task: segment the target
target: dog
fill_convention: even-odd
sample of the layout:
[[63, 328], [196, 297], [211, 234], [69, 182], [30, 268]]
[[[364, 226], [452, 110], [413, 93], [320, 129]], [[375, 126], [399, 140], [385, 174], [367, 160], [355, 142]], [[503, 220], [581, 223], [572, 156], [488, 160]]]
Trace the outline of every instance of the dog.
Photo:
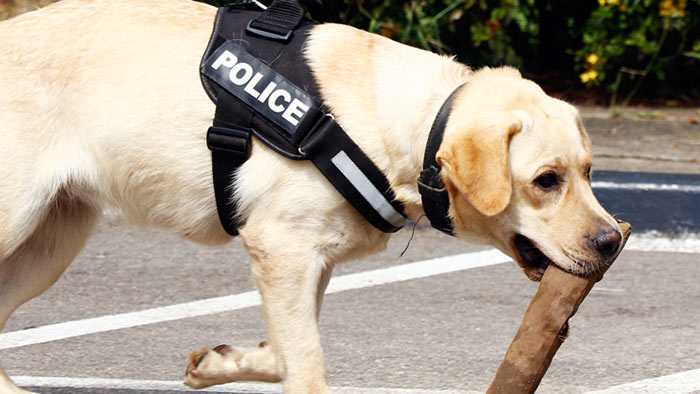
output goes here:
[[[43, 292], [55, 282], [84, 245], [105, 207], [112, 207], [134, 223], [166, 228], [185, 239], [208, 244], [223, 244], [231, 239], [219, 221], [213, 192], [211, 163], [204, 136], [214, 116], [214, 106], [203, 90], [199, 76], [199, 61], [210, 37], [216, 8], [187, 0], [67, 0], [0, 23], [0, 301], [0, 328], [18, 306]], [[592, 148], [576, 108], [545, 94], [541, 88], [510, 67], [474, 70], [456, 61], [344, 25], [321, 24], [313, 28], [305, 45], [305, 55], [327, 106], [344, 129], [385, 174], [410, 220], [424, 215], [417, 184], [428, 134], [440, 106], [456, 87], [467, 83], [455, 99], [443, 139], [436, 156], [450, 199], [449, 213], [458, 239], [492, 245], [514, 258], [531, 280], [539, 280], [548, 263], [580, 275], [594, 274], [620, 246], [620, 227], [596, 200], [590, 187]], [[371, 227], [309, 162], [287, 160], [254, 140], [250, 159], [240, 168], [233, 186], [241, 217], [246, 219], [239, 233], [252, 259], [252, 273], [262, 298], [269, 338], [257, 348], [237, 348], [225, 345], [194, 351], [186, 369], [185, 383], [196, 389], [238, 380], [283, 381], [285, 393], [329, 393], [317, 323], [323, 295], [335, 264], [383, 250], [390, 235]], [[25, 393], [0, 368], [0, 393]]]

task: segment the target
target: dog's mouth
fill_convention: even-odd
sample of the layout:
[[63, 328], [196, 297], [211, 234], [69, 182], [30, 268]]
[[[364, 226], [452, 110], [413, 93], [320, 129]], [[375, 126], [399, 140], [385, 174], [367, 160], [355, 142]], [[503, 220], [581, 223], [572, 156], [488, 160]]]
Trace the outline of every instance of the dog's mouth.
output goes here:
[[521, 265], [525, 271], [525, 274], [531, 279], [535, 281], [540, 281], [548, 266], [553, 263], [531, 240], [521, 234], [516, 234], [513, 239], [513, 243], [519, 255]]

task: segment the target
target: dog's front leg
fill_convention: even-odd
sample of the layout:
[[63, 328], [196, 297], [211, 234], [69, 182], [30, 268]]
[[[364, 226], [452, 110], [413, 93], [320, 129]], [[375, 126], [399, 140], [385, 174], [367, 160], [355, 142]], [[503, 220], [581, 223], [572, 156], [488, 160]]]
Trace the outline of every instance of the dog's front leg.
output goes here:
[[289, 257], [267, 258], [263, 261], [253, 253], [253, 273], [262, 298], [271, 344], [263, 341], [258, 348], [240, 348], [221, 345], [212, 349], [204, 348], [191, 354], [185, 383], [192, 387], [199, 388], [235, 381], [252, 380], [272, 382], [285, 381], [285, 393], [323, 393], [328, 392], [325, 382], [325, 370], [317, 326], [317, 321], [324, 293], [331, 277], [332, 267], [325, 267], [321, 258], [303, 261], [297, 257]]
[[303, 258], [289, 256], [282, 260], [270, 258], [253, 262], [253, 274], [262, 297], [268, 332], [272, 348], [277, 356], [278, 368], [284, 375], [285, 394], [315, 394], [330, 393], [325, 380], [325, 368], [317, 322], [317, 306], [320, 300], [319, 292], [324, 290], [328, 278], [323, 276], [324, 262], [318, 257]]

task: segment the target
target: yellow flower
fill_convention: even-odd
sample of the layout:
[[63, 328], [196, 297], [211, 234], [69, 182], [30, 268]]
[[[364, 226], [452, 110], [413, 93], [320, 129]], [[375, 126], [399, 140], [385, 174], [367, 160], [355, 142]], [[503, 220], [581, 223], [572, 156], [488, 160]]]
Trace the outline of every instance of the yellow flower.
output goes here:
[[685, 15], [685, 9], [687, 4], [687, 0], [678, 0], [676, 5], [674, 0], [663, 0], [659, 2], [659, 15], [665, 17], [669, 16], [676, 17], [681, 17]]
[[599, 60], [599, 56], [595, 53], [590, 53], [586, 58], [586, 62], [592, 65], [593, 65], [597, 64]]
[[606, 0], [598, 0], [599, 4], [602, 8], [603, 5], [604, 7], [606, 3]]
[[593, 81], [597, 78], [599, 74], [597, 71], [593, 70], [589, 70], [585, 72], [581, 74], [580, 73], [580, 78], [583, 83], [587, 83]]
[[608, 5], [609, 4], [613, 4], [615, 5], [619, 4], [619, 0], [607, 0]]

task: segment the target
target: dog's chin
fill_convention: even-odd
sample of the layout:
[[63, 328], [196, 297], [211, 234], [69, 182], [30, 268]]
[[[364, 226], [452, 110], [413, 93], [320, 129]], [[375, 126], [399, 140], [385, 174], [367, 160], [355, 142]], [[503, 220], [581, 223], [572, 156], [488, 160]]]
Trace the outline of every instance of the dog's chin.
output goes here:
[[587, 271], [584, 265], [573, 261], [557, 261], [552, 259], [546, 255], [528, 238], [521, 234], [515, 234], [512, 239], [512, 245], [516, 252], [517, 260], [518, 264], [522, 267], [525, 274], [528, 278], [534, 281], [540, 281], [549, 265], [553, 264], [562, 269], [578, 276], [587, 276]]

